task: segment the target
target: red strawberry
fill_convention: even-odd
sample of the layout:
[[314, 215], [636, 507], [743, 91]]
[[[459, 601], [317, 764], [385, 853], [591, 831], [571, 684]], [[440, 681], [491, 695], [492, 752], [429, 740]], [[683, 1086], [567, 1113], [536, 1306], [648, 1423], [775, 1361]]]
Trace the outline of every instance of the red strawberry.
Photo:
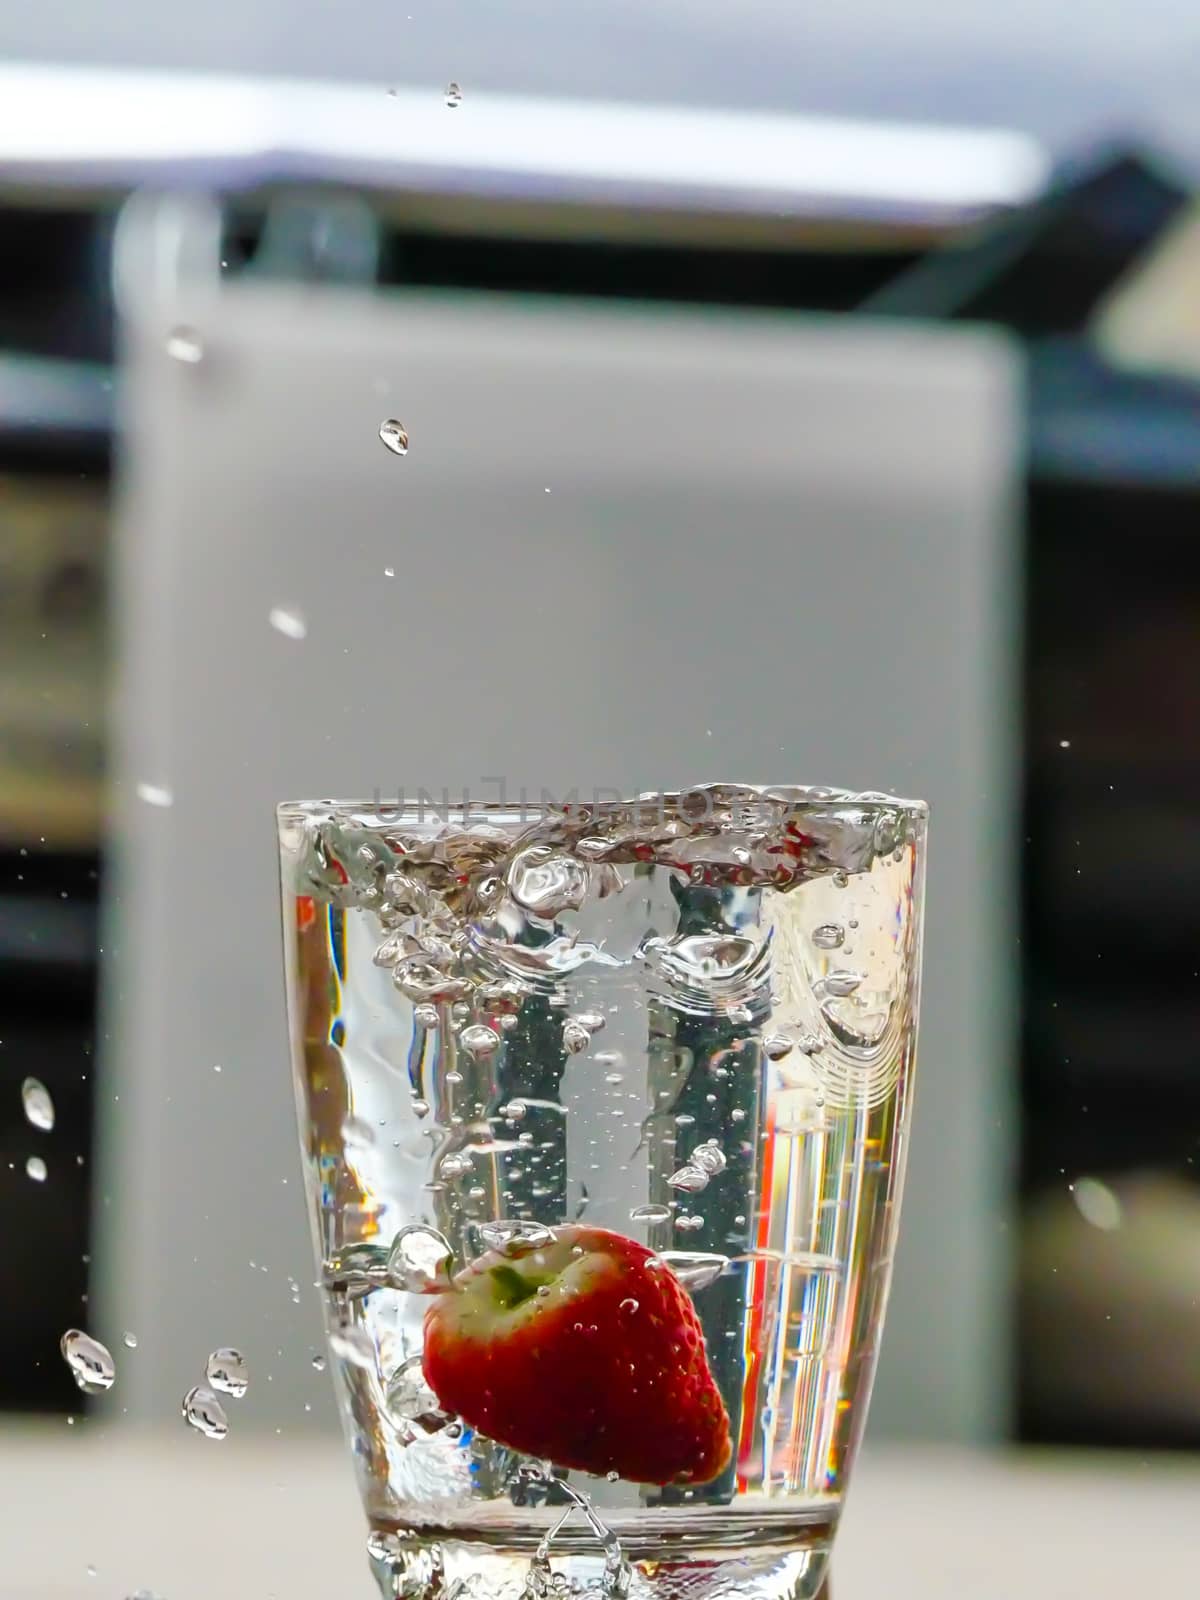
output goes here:
[[491, 1251], [461, 1271], [425, 1315], [423, 1371], [441, 1406], [500, 1444], [560, 1466], [647, 1483], [704, 1483], [718, 1476], [731, 1455], [728, 1418], [710, 1370], [699, 1323], [687, 1292], [666, 1266], [641, 1245], [619, 1234], [590, 1227], [562, 1226], [549, 1245], [517, 1257]]

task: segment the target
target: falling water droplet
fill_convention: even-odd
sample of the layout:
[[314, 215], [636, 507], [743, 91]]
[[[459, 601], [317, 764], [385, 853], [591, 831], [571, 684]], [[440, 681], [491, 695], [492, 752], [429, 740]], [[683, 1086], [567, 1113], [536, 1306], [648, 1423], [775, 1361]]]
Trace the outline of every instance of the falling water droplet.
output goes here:
[[237, 1349], [230, 1347], [221, 1347], [209, 1355], [206, 1365], [206, 1378], [213, 1389], [235, 1398], [242, 1398], [248, 1387], [248, 1371], [245, 1357]]
[[22, 1084], [21, 1093], [23, 1107], [26, 1118], [31, 1125], [42, 1131], [52, 1131], [55, 1121], [55, 1112], [53, 1102], [49, 1092], [41, 1081], [33, 1077], [27, 1077]]
[[463, 96], [460, 86], [457, 82], [452, 80], [447, 85], [444, 97], [447, 108], [455, 109], [460, 106]]
[[725, 1171], [727, 1161], [724, 1153], [713, 1139], [694, 1148], [690, 1158], [691, 1164], [699, 1169], [710, 1177]]
[[127, 1348], [132, 1350], [138, 1348], [138, 1337], [133, 1331], [126, 1331], [123, 1335], [123, 1343]]
[[664, 1205], [651, 1203], [634, 1207], [629, 1214], [630, 1220], [637, 1222], [659, 1223], [669, 1221], [672, 1214], [670, 1208]]
[[460, 1036], [460, 1044], [475, 1059], [486, 1059], [494, 1054], [500, 1043], [500, 1036], [498, 1032], [486, 1024], [475, 1024], [465, 1028]]
[[268, 614], [269, 623], [274, 629], [289, 639], [300, 641], [306, 638], [308, 629], [304, 617], [296, 610], [283, 607], [273, 607]]
[[673, 1173], [667, 1180], [670, 1187], [689, 1193], [699, 1193], [708, 1187], [709, 1175], [699, 1168], [690, 1164], [682, 1167]]
[[224, 1439], [228, 1433], [229, 1427], [227, 1416], [217, 1396], [212, 1389], [199, 1384], [188, 1391], [181, 1405], [182, 1414], [187, 1425], [207, 1438], [218, 1441]]
[[170, 330], [166, 339], [166, 352], [170, 358], [184, 364], [195, 365], [202, 361], [204, 354], [203, 340], [197, 330], [189, 326], [179, 325]]
[[395, 577], [395, 569], [389, 566], [384, 568], [384, 576], [389, 579]]
[[379, 437], [388, 450], [397, 456], [407, 456], [409, 444], [409, 438], [406, 430], [400, 421], [391, 417], [380, 424]]
[[[435, 1230], [420, 1224], [410, 1224], [400, 1229], [394, 1237], [387, 1259], [387, 1282], [391, 1288], [417, 1294], [436, 1293], [449, 1287], [453, 1263], [453, 1250], [446, 1238]], [[455, 1157], [447, 1157], [440, 1170], [446, 1175], [447, 1164]], [[471, 1162], [467, 1156], [468, 1171]]]
[[63, 1333], [60, 1342], [60, 1350], [75, 1379], [77, 1386], [86, 1393], [99, 1393], [111, 1388], [115, 1380], [115, 1363], [107, 1347], [81, 1330], [72, 1328]]
[[25, 1170], [28, 1177], [35, 1182], [42, 1183], [47, 1179], [48, 1171], [45, 1161], [41, 1158], [36, 1156], [30, 1156], [25, 1162]]
[[839, 923], [823, 923], [812, 930], [811, 938], [813, 945], [820, 949], [828, 950], [840, 948], [843, 944], [845, 939], [845, 930]]
[[160, 808], [170, 808], [173, 804], [173, 792], [166, 786], [142, 781], [137, 783], [135, 792], [138, 798], [146, 804]]
[[1077, 1180], [1070, 1189], [1077, 1209], [1085, 1221], [1101, 1231], [1114, 1231], [1120, 1227], [1123, 1219], [1123, 1208], [1119, 1197], [1102, 1181], [1088, 1176]]

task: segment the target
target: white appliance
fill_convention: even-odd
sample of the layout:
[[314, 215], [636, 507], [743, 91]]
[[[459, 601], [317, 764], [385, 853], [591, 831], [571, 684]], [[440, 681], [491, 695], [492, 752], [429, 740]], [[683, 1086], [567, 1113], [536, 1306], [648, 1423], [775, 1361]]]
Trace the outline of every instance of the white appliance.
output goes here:
[[[120, 1388], [130, 1419], [167, 1425], [215, 1344], [242, 1346], [254, 1372], [236, 1427], [292, 1431], [333, 1416], [325, 1379], [310, 1367], [320, 1339], [299, 1177], [284, 1028], [272, 806], [281, 797], [453, 790], [504, 774], [511, 789], [634, 788], [717, 779], [830, 782], [924, 795], [932, 804], [927, 953], [917, 1115], [903, 1236], [871, 1431], [980, 1441], [1003, 1433], [1008, 1402], [1007, 1189], [1013, 1076], [1016, 594], [1020, 469], [1019, 366], [1011, 346], [993, 335], [760, 312], [230, 281], [217, 286], [213, 213], [192, 202], [140, 206], [124, 229], [125, 448], [119, 559], [116, 852], [110, 910], [101, 1261], [105, 1327], [140, 1335]], [[384, 449], [378, 428], [392, 416], [409, 432], [406, 458]]]

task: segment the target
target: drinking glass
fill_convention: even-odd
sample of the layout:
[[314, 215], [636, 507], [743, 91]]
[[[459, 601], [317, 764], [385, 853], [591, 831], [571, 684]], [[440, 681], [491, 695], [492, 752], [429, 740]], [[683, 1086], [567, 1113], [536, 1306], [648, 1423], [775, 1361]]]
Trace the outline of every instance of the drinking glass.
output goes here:
[[926, 810], [923, 803], [824, 788], [709, 787], [588, 803], [305, 802], [279, 806], [288, 1015], [303, 1160], [335, 1383], [368, 1520], [368, 1555], [384, 1596], [490, 1600], [579, 1595], [810, 1600], [820, 1591], [868, 1403], [891, 1272], [910, 1116], [918, 991]]

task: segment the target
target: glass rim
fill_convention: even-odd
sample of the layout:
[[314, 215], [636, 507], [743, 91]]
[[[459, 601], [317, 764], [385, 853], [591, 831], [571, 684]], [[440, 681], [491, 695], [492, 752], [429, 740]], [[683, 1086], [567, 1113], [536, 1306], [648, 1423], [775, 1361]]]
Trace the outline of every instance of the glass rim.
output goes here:
[[393, 826], [436, 818], [445, 822], [528, 821], [555, 815], [583, 817], [609, 815], [638, 806], [682, 807], [689, 800], [702, 803], [710, 811], [722, 799], [728, 806], [777, 803], [794, 816], [847, 808], [871, 814], [895, 812], [912, 822], [925, 822], [929, 815], [929, 804], [922, 799], [906, 798], [879, 791], [860, 791], [816, 785], [722, 783], [699, 783], [687, 788], [646, 790], [624, 795], [614, 789], [596, 785], [590, 798], [573, 791], [559, 801], [543, 787], [536, 800], [522, 789], [519, 798], [487, 798], [472, 796], [468, 786], [453, 797], [449, 786], [439, 793], [421, 789], [413, 800], [400, 793], [392, 800], [378, 794], [368, 799], [307, 799], [278, 801], [274, 809], [279, 825], [339, 819], [363, 826]]

